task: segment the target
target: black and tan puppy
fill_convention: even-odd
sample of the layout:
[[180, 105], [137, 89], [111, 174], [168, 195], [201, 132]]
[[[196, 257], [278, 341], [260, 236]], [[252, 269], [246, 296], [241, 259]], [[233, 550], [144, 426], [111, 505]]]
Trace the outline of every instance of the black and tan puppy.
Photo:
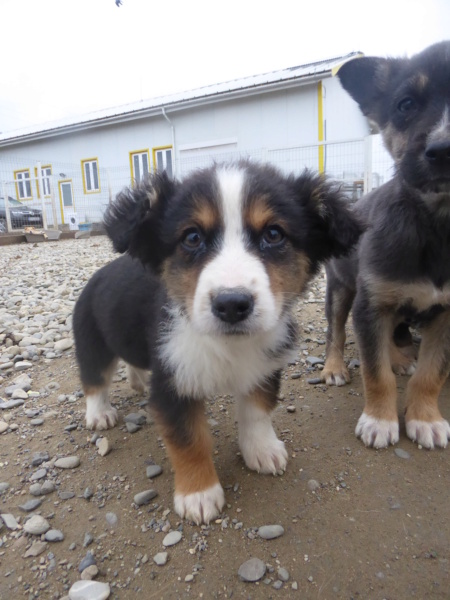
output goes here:
[[152, 369], [150, 404], [161, 430], [175, 473], [175, 508], [178, 514], [199, 523], [211, 521], [223, 508], [224, 496], [212, 459], [212, 444], [204, 412], [204, 401], [217, 394], [232, 393], [236, 398], [240, 448], [247, 467], [263, 473], [275, 473], [286, 468], [287, 452], [272, 427], [270, 415], [276, 404], [281, 370], [296, 352], [297, 333], [293, 309], [299, 296], [324, 259], [347, 252], [356, 242], [361, 228], [332, 186], [320, 177], [306, 173], [298, 177], [286, 177], [272, 167], [243, 162], [196, 171], [181, 182], [169, 180], [165, 174], [155, 174], [146, 182], [119, 195], [106, 214], [105, 225], [117, 251], [128, 252], [96, 273], [82, 292], [73, 314], [76, 351], [87, 404], [86, 418], [88, 427], [102, 429], [116, 424], [117, 413], [108, 400], [108, 387], [119, 356], [131, 365], [136, 385], [141, 379], [140, 369]]
[[[331, 261], [327, 268], [328, 283], [326, 308], [328, 323], [327, 357], [322, 376], [328, 384], [342, 385], [350, 379], [344, 361], [345, 323], [352, 305], [354, 326], [360, 353], [366, 405], [356, 427], [356, 433], [367, 446], [385, 447], [399, 440], [396, 382], [392, 367], [413, 373], [406, 391], [406, 431], [409, 438], [427, 448], [445, 447], [450, 437], [450, 426], [438, 409], [438, 396], [450, 370], [450, 42], [442, 42], [409, 59], [388, 59], [368, 57], [353, 60], [343, 65], [338, 73], [342, 85], [358, 103], [363, 113], [380, 128], [386, 146], [395, 160], [396, 172], [394, 178], [356, 203], [355, 212], [368, 226], [355, 252], [347, 259]], [[412, 364], [392, 341], [396, 327], [405, 323], [420, 325], [422, 338], [417, 365]]]

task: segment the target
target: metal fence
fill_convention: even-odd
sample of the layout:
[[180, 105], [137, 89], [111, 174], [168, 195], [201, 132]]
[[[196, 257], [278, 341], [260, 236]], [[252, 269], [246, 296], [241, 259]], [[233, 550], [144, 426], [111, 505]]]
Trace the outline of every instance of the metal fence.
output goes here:
[[[0, 233], [19, 230], [29, 226], [58, 229], [100, 228], [105, 208], [120, 190], [133, 183], [128, 162], [107, 168], [100, 166], [96, 175], [98, 179], [95, 192], [87, 193], [84, 175], [79, 163], [62, 163], [44, 157], [34, 160], [20, 156], [3, 156], [0, 160]], [[342, 182], [344, 190], [352, 200], [379, 186], [391, 178], [393, 174], [393, 162], [384, 148], [378, 135], [373, 135], [362, 139], [346, 140], [285, 148], [234, 150], [227, 152], [202, 152], [186, 155], [181, 152], [173, 167], [176, 177], [183, 177], [192, 170], [210, 165], [213, 161], [227, 162], [245, 158], [273, 164], [286, 173], [298, 174], [306, 168], [318, 171], [319, 165], [327, 175]], [[22, 177], [25, 170], [28, 176]]]

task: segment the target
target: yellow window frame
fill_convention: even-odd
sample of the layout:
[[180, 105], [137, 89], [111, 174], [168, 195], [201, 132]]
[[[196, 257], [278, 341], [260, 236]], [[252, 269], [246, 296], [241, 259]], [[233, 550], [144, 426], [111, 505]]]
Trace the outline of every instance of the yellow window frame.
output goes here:
[[[31, 177], [30, 170], [31, 169], [28, 168], [24, 169], [19, 169], [14, 171], [14, 177], [16, 193], [16, 199], [20, 201], [28, 201], [33, 199], [33, 195], [31, 183]], [[30, 191], [31, 195], [23, 198], [21, 198], [19, 192], [19, 188], [17, 180], [17, 175], [23, 173], [28, 173], [30, 187]]]
[[[98, 157], [91, 157], [93, 158], [82, 159], [81, 162], [83, 185], [84, 195], [100, 193], [101, 191], [100, 173], [99, 166], [99, 162]], [[98, 189], [93, 190], [88, 190], [87, 187], [85, 171], [85, 164], [91, 162], [96, 162], [97, 166]]]
[[[39, 199], [41, 198], [40, 193], [38, 172], [38, 168], [34, 166], [34, 170], [36, 181], [37, 198]], [[52, 175], [53, 173], [51, 164], [46, 164], [48, 165], [41, 165], [42, 170], [46, 169], [50, 169], [51, 173], [49, 174]], [[48, 194], [44, 194], [44, 198], [48, 198], [52, 195]], [[46, 175], [47, 176], [42, 176], [43, 178], [48, 176]]]
[[148, 162], [149, 171], [149, 173], [151, 168], [150, 159], [150, 152], [149, 148], [145, 148], [147, 149], [134, 150], [129, 152], [130, 172], [132, 185], [136, 182], [134, 175], [133, 158], [134, 155], [146, 153]]

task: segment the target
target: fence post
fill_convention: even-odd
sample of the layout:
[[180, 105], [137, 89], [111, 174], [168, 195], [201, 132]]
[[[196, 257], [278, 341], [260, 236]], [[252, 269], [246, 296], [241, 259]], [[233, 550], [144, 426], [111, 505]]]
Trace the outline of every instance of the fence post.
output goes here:
[[7, 191], [6, 184], [3, 180], [2, 185], [2, 191], [5, 203], [6, 226], [7, 232], [10, 233], [12, 232], [12, 227], [11, 222], [9, 205]]
[[44, 229], [48, 229], [47, 217], [46, 211], [45, 200], [45, 191], [43, 183], [42, 172], [41, 162], [37, 162], [37, 172], [39, 184], [41, 195], [41, 202], [43, 217], [43, 227]]
[[372, 166], [373, 161], [372, 158], [372, 137], [373, 136], [369, 135], [364, 138], [364, 195], [371, 191], [373, 187]]
[[53, 225], [55, 229], [58, 229], [58, 220], [56, 208], [55, 198], [54, 175], [52, 174], [49, 178], [50, 190], [52, 209], [53, 221]]

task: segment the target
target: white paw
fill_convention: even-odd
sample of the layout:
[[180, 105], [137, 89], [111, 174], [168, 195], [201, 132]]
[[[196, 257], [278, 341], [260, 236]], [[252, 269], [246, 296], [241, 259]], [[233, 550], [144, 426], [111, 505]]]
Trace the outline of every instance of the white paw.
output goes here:
[[384, 448], [389, 446], [389, 444], [396, 444], [399, 440], [399, 426], [398, 421], [391, 421], [384, 419], [378, 419], [368, 415], [364, 412], [363, 412], [357, 424], [355, 431], [356, 436], [361, 438], [361, 439], [366, 446], [377, 448]]
[[249, 468], [263, 474], [271, 474], [276, 475], [285, 471], [287, 466], [288, 454], [282, 441], [277, 438], [275, 433], [272, 428], [271, 434], [265, 437], [249, 434], [248, 436], [240, 435], [240, 446], [243, 457], [246, 464]]
[[447, 445], [450, 438], [450, 425], [448, 421], [443, 419], [437, 421], [429, 422], [414, 419], [406, 422], [406, 429], [407, 435], [412, 441], [416, 442], [426, 448], [431, 449], [438, 447], [445, 448]]
[[103, 394], [87, 396], [86, 401], [86, 425], [88, 429], [105, 430], [114, 427], [118, 420], [118, 412], [108, 401]]
[[219, 515], [225, 503], [224, 493], [221, 485], [218, 483], [205, 490], [186, 495], [180, 494], [175, 494], [174, 499], [175, 510], [180, 517], [193, 521], [198, 525], [203, 523], [207, 524]]
[[324, 376], [325, 383], [328, 385], [334, 385], [340, 387], [340, 386], [344, 386], [348, 381], [344, 374], [331, 373]]

